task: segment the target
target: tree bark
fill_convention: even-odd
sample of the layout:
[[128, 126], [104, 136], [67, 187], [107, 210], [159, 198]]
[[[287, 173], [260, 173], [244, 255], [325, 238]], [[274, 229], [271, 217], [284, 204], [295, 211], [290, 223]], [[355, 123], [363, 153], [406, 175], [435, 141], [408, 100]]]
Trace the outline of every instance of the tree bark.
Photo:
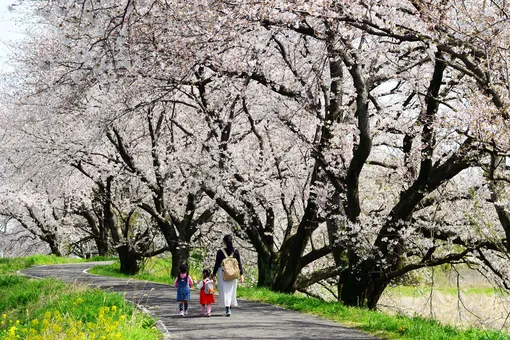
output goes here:
[[58, 256], [58, 257], [62, 257], [62, 253], [59, 247], [59, 245], [56, 237], [54, 234], [50, 234], [43, 238], [43, 240], [45, 240], [47, 242], [50, 248], [52, 254]]
[[180, 242], [180, 243], [173, 247], [170, 247], [170, 251], [172, 255], [172, 261], [171, 276], [176, 278], [179, 274], [179, 266], [182, 264], [189, 264], [190, 250], [189, 241]]
[[[96, 220], [90, 211], [89, 211], [84, 207], [77, 212], [77, 213], [85, 218], [89, 226], [91, 231], [90, 233], [96, 245], [97, 250], [99, 256], [108, 256], [110, 249], [109, 250], [108, 235], [107, 230], [106, 230], [102, 221], [96, 222]], [[102, 199], [97, 197], [95, 199], [100, 201]]]
[[374, 310], [380, 298], [389, 281], [381, 280], [378, 274], [370, 271], [371, 263], [367, 262], [359, 268], [347, 270], [343, 271], [340, 277], [339, 284], [339, 297], [345, 306], [366, 307]]
[[140, 269], [140, 263], [142, 259], [141, 254], [135, 251], [130, 245], [127, 244], [117, 247], [117, 252], [119, 256], [120, 264], [120, 272], [124, 274], [130, 275], [134, 275], [138, 273]]
[[491, 161], [489, 170], [487, 175], [489, 182], [489, 188], [491, 195], [491, 199], [501, 225], [505, 233], [506, 242], [505, 246], [507, 251], [510, 255], [510, 211], [502, 204], [500, 204], [500, 200], [505, 197], [505, 191], [504, 182], [496, 179], [496, 174], [497, 170], [504, 171], [506, 164], [506, 157], [497, 156], [494, 151], [491, 155]]
[[112, 210], [112, 192], [111, 192], [113, 180], [113, 176], [109, 176], [106, 181], [106, 186], [103, 187], [103, 204], [102, 208], [103, 218], [102, 218], [104, 225], [110, 232], [119, 257], [121, 272], [125, 274], [132, 275], [137, 274], [140, 268], [139, 264], [142, 258], [142, 254], [136, 251], [131, 244], [128, 243], [124, 236], [122, 229], [119, 225]]
[[274, 283], [276, 272], [278, 269], [278, 260], [272, 257], [266, 258], [258, 254], [257, 258], [258, 276], [257, 287], [265, 287], [272, 288]]
[[62, 255], [58, 238], [56, 233], [56, 229], [49, 227], [45, 226], [43, 222], [38, 218], [36, 214], [32, 208], [27, 206], [26, 208], [32, 221], [35, 223], [40, 231], [40, 233], [36, 233], [30, 228], [20, 219], [19, 220], [22, 225], [34, 235], [38, 237], [41, 240], [47, 243], [50, 248], [52, 254], [61, 257]]

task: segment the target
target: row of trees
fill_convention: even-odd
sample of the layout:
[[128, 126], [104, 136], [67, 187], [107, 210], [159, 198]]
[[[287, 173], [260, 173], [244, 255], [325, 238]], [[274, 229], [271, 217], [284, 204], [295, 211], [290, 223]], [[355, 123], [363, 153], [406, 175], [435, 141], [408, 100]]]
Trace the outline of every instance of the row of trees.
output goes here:
[[[174, 276], [179, 263], [186, 261], [195, 242], [226, 226], [253, 247], [258, 263], [258, 284], [284, 293], [302, 289], [334, 277], [341, 302], [374, 308], [387, 285], [414, 270], [449, 263], [468, 263], [508, 288], [510, 220], [506, 158], [509, 151], [508, 6], [505, 1], [332, 1], [263, 1], [259, 2], [130, 0], [86, 2], [38, 2], [31, 7], [41, 21], [12, 56], [15, 71], [5, 75], [2, 158], [2, 214], [11, 216], [50, 245], [52, 252], [58, 253], [64, 239], [77, 245], [93, 239], [100, 255], [116, 249], [124, 272], [136, 273], [140, 259], [170, 250]], [[158, 237], [165, 241], [156, 247]]]

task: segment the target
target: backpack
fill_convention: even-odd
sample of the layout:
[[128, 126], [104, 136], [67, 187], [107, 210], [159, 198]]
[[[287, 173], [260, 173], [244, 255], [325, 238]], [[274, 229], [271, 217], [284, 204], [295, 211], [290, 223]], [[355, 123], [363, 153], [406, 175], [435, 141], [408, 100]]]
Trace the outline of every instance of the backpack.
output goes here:
[[221, 266], [223, 274], [223, 280], [225, 281], [229, 281], [234, 280], [238, 278], [240, 274], [239, 264], [236, 258], [233, 257], [233, 254], [229, 256], [227, 256], [225, 249], [221, 249], [224, 255], [225, 255], [225, 259], [222, 260]]
[[210, 295], [215, 293], [215, 285], [214, 281], [210, 280], [205, 282], [204, 283], [204, 293]]

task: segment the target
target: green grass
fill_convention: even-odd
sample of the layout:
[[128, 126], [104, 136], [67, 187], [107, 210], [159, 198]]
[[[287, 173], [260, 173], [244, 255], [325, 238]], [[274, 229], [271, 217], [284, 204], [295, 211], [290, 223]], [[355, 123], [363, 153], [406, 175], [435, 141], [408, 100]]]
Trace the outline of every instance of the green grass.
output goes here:
[[78, 258], [72, 258], [58, 257], [54, 255], [32, 255], [32, 256], [12, 258], [0, 258], [0, 273], [11, 273], [34, 266], [71, 263], [89, 262], [94, 261], [111, 260], [111, 258], [106, 258], [97, 256], [87, 260]]
[[161, 338], [161, 334], [154, 326], [154, 321], [149, 317], [124, 300], [123, 296], [117, 293], [107, 293], [99, 289], [93, 289], [77, 285], [69, 285], [55, 279], [34, 279], [14, 274], [18, 270], [37, 265], [77, 262], [83, 262], [83, 260], [63, 259], [51, 256], [32, 256], [24, 258], [6, 258], [0, 259], [0, 339], [15, 339], [19, 338], [42, 339], [122, 339], [135, 340], [140, 339], [155, 340]]
[[416, 317], [394, 316], [379, 312], [366, 309], [347, 307], [335, 302], [327, 302], [317, 299], [288, 294], [276, 293], [264, 288], [238, 287], [238, 296], [249, 300], [262, 302], [280, 306], [289, 309], [321, 317], [382, 337], [393, 339], [447, 339], [451, 340], [484, 339], [492, 339], [496, 340], [510, 339], [510, 334], [496, 331], [484, 330], [473, 328], [464, 330], [441, 324], [435, 320]]
[[18, 315], [22, 316], [27, 307], [36, 303], [41, 299], [45, 300], [47, 296], [50, 297], [55, 296], [62, 291], [65, 285], [60, 281], [54, 279], [38, 280], [31, 280], [25, 277], [13, 275], [0, 275], [0, 312], [13, 311], [9, 314], [15, 315], [19, 319]]
[[31, 333], [35, 340], [39, 336], [43, 339], [80, 339], [80, 333], [84, 339], [100, 339], [104, 336], [109, 339], [127, 339], [131, 340], [144, 339], [153, 340], [162, 338], [159, 332], [154, 326], [154, 321], [125, 301], [121, 295], [78, 286], [67, 285], [55, 279], [48, 279], [36, 280], [20, 276], [6, 274], [0, 276], [0, 310], [2, 315], [0, 319], [0, 339], [15, 339], [17, 334], [23, 338]]
[[[387, 288], [387, 293], [400, 294], [403, 296], [412, 297], [416, 296], [429, 295], [431, 292], [432, 288], [428, 286], [396, 286]], [[489, 296], [496, 295], [509, 294], [499, 289], [492, 287], [470, 287], [460, 289], [460, 293], [464, 295], [484, 295]], [[439, 292], [450, 295], [457, 295], [459, 292], [456, 287], [448, 286], [441, 287], [434, 287], [433, 290], [435, 292]]]
[[[100, 266], [96, 266], [87, 271], [92, 274], [93, 274], [123, 278], [130, 278], [139, 280], [150, 281], [169, 284], [173, 284], [175, 279], [170, 276], [171, 264], [171, 260], [166, 258], [151, 258], [146, 261], [143, 266], [141, 271], [135, 275], [122, 274], [120, 271], [120, 263], [117, 261], [110, 265]], [[201, 279], [201, 268], [192, 264], [190, 266], [190, 274], [195, 282]]]
[[[246, 299], [276, 305], [289, 309], [325, 318], [349, 327], [355, 328], [380, 337], [391, 339], [436, 339], [461, 340], [474, 339], [497, 340], [510, 339], [510, 334], [491, 330], [483, 330], [475, 328], [462, 329], [442, 324], [435, 320], [418, 317], [411, 317], [399, 315], [392, 315], [366, 309], [347, 307], [335, 302], [327, 302], [317, 299], [302, 296], [278, 293], [273, 292], [267, 289], [243, 286], [238, 286], [238, 297]], [[170, 260], [154, 259], [138, 274], [130, 278], [173, 284], [173, 279], [169, 278]], [[89, 271], [99, 275], [119, 277], [130, 277], [119, 273], [119, 262], [106, 266], [96, 266]], [[391, 288], [403, 294], [416, 294], [416, 287], [402, 287]], [[469, 293], [484, 294], [493, 293], [489, 288], [469, 288]], [[451, 293], [456, 293], [456, 289], [448, 288]], [[192, 271], [192, 275], [198, 275], [197, 273]]]

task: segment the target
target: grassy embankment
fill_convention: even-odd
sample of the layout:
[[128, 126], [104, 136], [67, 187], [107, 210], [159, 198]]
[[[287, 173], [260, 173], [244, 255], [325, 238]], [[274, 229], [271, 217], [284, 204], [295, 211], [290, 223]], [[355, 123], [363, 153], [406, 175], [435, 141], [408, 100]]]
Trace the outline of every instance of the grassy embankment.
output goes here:
[[[418, 294], [422, 295], [429, 294], [432, 288], [430, 287], [424, 287], [402, 286], [398, 286], [389, 288], [395, 294], [401, 294], [405, 296], [414, 296]], [[468, 288], [465, 288], [461, 290], [462, 293], [468, 295], [486, 295], [501, 294], [501, 291], [499, 289], [492, 287], [472, 287]], [[456, 287], [446, 286], [441, 287], [434, 287], [434, 291], [440, 292], [444, 294], [451, 295], [458, 295], [459, 291]]]
[[[434, 320], [417, 317], [410, 317], [390, 314], [358, 308], [347, 307], [335, 302], [325, 302], [318, 299], [295, 295], [276, 293], [266, 289], [252, 287], [240, 286], [238, 290], [238, 296], [242, 298], [271, 304], [328, 319], [341, 324], [358, 329], [377, 336], [389, 339], [448, 339], [457, 340], [474, 339], [497, 340], [510, 339], [510, 334], [491, 330], [484, 330], [475, 328], [461, 329], [442, 324]], [[169, 277], [170, 261], [160, 259], [154, 259], [147, 264], [142, 272], [132, 278], [172, 284], [173, 280]], [[94, 267], [90, 272], [101, 275], [120, 277], [128, 277], [119, 273], [119, 263], [108, 266]], [[198, 273], [192, 271], [192, 276], [198, 276]]]
[[161, 338], [161, 334], [154, 326], [154, 321], [125, 301], [121, 295], [75, 285], [70, 285], [54, 279], [33, 279], [15, 274], [16, 271], [35, 265], [54, 264], [76, 262], [83, 262], [82, 260], [57, 258], [53, 256], [32, 256], [23, 258], [0, 258], [0, 339], [30, 339], [34, 340], [43, 339], [85, 339], [89, 340], [104, 339], [125, 339], [132, 340], [145, 339], [149, 340]]

